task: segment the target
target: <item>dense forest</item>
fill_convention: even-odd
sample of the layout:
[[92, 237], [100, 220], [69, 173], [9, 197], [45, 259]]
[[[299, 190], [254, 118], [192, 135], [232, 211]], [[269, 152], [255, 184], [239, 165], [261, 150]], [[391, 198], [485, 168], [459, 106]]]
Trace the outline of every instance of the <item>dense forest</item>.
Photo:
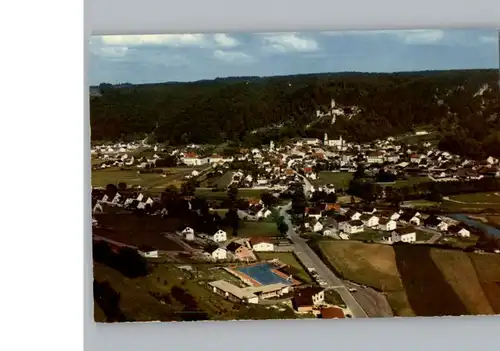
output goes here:
[[[411, 131], [420, 126], [434, 128], [442, 137], [439, 144], [440, 148], [479, 159], [489, 155], [500, 156], [498, 70], [462, 70], [457, 71], [433, 71], [384, 74], [340, 73], [267, 77], [236, 77], [185, 83], [170, 83], [137, 85], [125, 84], [118, 86], [102, 83], [98, 88], [101, 94], [92, 94], [90, 101], [92, 140], [132, 140], [149, 136], [157, 141], [176, 145], [190, 143], [217, 143], [230, 140], [236, 144], [253, 145], [300, 136], [321, 138], [326, 130], [332, 137], [341, 135], [349, 140], [363, 142]], [[335, 124], [331, 124], [331, 118], [317, 119], [315, 110], [327, 111], [332, 97], [342, 109], [355, 106], [361, 111], [351, 118], [338, 117]]]

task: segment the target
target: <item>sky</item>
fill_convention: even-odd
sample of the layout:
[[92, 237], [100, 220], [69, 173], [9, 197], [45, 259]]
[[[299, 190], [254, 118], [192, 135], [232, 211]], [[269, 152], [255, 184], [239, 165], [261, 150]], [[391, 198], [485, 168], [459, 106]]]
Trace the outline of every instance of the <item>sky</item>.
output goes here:
[[124, 83], [149, 83], [173, 81], [192, 81], [233, 76], [264, 76], [345, 71], [372, 72], [385, 72], [454, 69], [498, 68], [498, 39], [496, 30], [426, 30], [337, 31], [323, 32], [246, 33], [186, 34], [93, 36], [89, 43], [90, 58], [89, 63], [89, 85], [96, 85], [104, 82], [113, 84]]

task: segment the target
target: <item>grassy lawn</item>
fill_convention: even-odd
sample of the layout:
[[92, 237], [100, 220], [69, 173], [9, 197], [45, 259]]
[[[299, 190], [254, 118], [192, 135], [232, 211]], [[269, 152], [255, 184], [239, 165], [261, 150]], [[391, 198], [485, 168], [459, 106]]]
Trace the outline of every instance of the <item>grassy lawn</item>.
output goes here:
[[344, 277], [348, 280], [364, 285], [370, 286], [378, 290], [385, 291], [398, 291], [402, 290], [402, 285], [395, 262], [395, 257], [394, 252], [391, 246], [379, 244], [367, 244], [355, 241], [321, 241], [319, 245], [321, 252], [329, 264]]
[[478, 240], [478, 236], [474, 235], [470, 235], [472, 236], [468, 238], [455, 237], [445, 236], [447, 237], [443, 237], [437, 242], [439, 243], [451, 245], [452, 247], [456, 247], [462, 249], [464, 249], [475, 244]]
[[136, 185], [140, 186], [144, 189], [153, 192], [160, 192], [170, 185], [174, 185], [178, 187], [184, 182], [184, 176], [189, 175], [195, 169], [186, 167], [172, 168], [163, 168], [170, 173], [164, 177], [160, 174], [149, 173], [139, 174], [137, 170], [122, 170], [113, 167], [92, 172], [92, 177], [91, 181], [93, 186], [104, 187], [108, 184], [117, 184], [120, 182], [124, 182], [128, 185]]
[[380, 241], [382, 240], [384, 236], [388, 236], [390, 234], [389, 233], [381, 231], [368, 228], [362, 232], [353, 234], [352, 233], [349, 237], [350, 240], [365, 241], [373, 240], [374, 241]]
[[349, 186], [349, 184], [353, 177], [353, 173], [345, 172], [335, 172], [323, 171], [319, 173], [319, 178], [311, 182], [314, 185], [322, 185], [333, 184], [337, 188], [347, 189]]
[[261, 194], [270, 190], [266, 189], [261, 189], [243, 188], [239, 188], [238, 191], [238, 196], [242, 198], [260, 198]]
[[462, 194], [450, 196], [450, 199], [463, 202], [470, 203], [487, 203], [500, 204], [500, 192], [486, 192], [484, 193], [476, 193]]
[[288, 265], [298, 272], [294, 276], [305, 283], [311, 283], [312, 279], [311, 278], [304, 268], [297, 259], [293, 253], [289, 252], [276, 252], [278, 253], [270, 252], [262, 252], [257, 254], [259, 259], [264, 260], [278, 259], [282, 262]]
[[209, 188], [216, 186], [221, 189], [225, 189], [229, 184], [231, 182], [232, 178], [234, 172], [230, 171], [228, 171], [223, 174], [219, 176], [208, 178], [201, 183], [201, 187], [211, 187]]
[[487, 204], [489, 205], [470, 203], [458, 203], [451, 201], [443, 201], [440, 206], [441, 209], [445, 211], [452, 212], [473, 213], [477, 213], [482, 212], [488, 209], [492, 210], [496, 213], [500, 213], [500, 203], [496, 204]]
[[393, 188], [411, 187], [415, 185], [423, 183], [432, 182], [428, 177], [409, 177], [411, 178], [407, 179], [396, 180], [395, 184], [389, 185], [395, 187]]
[[[243, 237], [250, 237], [269, 236], [267, 237], [281, 236], [277, 229], [277, 224], [272, 222], [258, 221], [245, 221], [243, 219], [240, 223], [240, 227], [238, 230], [238, 236]], [[230, 233], [232, 229], [228, 229], [228, 233]]]
[[419, 241], [426, 241], [432, 238], [433, 236], [434, 235], [430, 233], [425, 231], [421, 231], [417, 230], [416, 233], [416, 240]]
[[[203, 189], [197, 188], [195, 194], [198, 196], [202, 196], [208, 199], [212, 199], [214, 200], [219, 199], [223, 199], [227, 198], [227, 191], [224, 189], [220, 189], [220, 191], [212, 191], [212, 189]], [[260, 198], [261, 194], [269, 190], [266, 189], [239, 188], [238, 191], [238, 198]]]
[[341, 297], [335, 290], [331, 289], [326, 291], [325, 292], [325, 302], [329, 304], [340, 306], [340, 307], [345, 308], [346, 306], [345, 302], [343, 301]]
[[430, 207], [434, 207], [438, 206], [438, 203], [432, 201], [426, 200], [414, 200], [412, 201], [405, 201], [404, 204], [406, 204], [419, 208]]

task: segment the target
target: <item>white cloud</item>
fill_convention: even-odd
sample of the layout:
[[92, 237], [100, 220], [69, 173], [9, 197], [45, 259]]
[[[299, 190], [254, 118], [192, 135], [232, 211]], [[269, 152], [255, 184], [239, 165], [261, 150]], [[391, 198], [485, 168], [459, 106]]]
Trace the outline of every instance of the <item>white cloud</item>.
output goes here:
[[128, 47], [118, 46], [116, 47], [103, 47], [98, 50], [95, 50], [94, 53], [99, 56], [108, 57], [122, 57], [127, 55], [128, 51]]
[[102, 36], [101, 40], [104, 44], [111, 45], [133, 46], [134, 45], [158, 45], [178, 47], [183, 46], [198, 46], [203, 47], [206, 43], [206, 36], [202, 34], [166, 34], [162, 35], [118, 35]]
[[288, 52], [292, 51], [301, 52], [310, 52], [319, 50], [318, 44], [315, 40], [301, 37], [294, 33], [289, 33], [285, 34], [281, 34], [265, 36], [263, 40], [266, 45], [266, 48], [270, 49], [274, 51], [283, 52]]
[[355, 36], [364, 36], [383, 35], [392, 36], [407, 44], [429, 44], [441, 42], [444, 37], [444, 32], [441, 30], [430, 30], [425, 29], [421, 30], [369, 30], [361, 31], [363, 30], [351, 31], [337, 31], [321, 32], [325, 35], [336, 36], [342, 36], [346, 35]]
[[498, 37], [492, 36], [481, 36], [479, 39], [480, 42], [483, 43], [492, 43], [498, 41]]
[[405, 31], [396, 31], [395, 35], [399, 37], [402, 41], [408, 44], [430, 44], [440, 42], [444, 37], [444, 32], [441, 30], [407, 30]]
[[234, 38], [222, 33], [219, 33], [214, 35], [214, 40], [217, 46], [222, 47], [228, 48], [238, 46], [239, 42], [235, 39]]
[[213, 55], [216, 59], [230, 63], [249, 63], [254, 61], [253, 57], [245, 53], [236, 51], [231, 51], [215, 50]]

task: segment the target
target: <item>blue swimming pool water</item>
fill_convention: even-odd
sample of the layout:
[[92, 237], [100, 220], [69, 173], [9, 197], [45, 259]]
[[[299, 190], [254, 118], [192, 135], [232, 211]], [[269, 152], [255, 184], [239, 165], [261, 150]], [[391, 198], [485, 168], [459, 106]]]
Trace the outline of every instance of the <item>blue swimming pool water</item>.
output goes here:
[[256, 265], [239, 268], [238, 270], [243, 273], [247, 275], [261, 284], [266, 285], [280, 283], [291, 285], [291, 283], [285, 279], [275, 274], [270, 270], [274, 268], [271, 264], [265, 263]]

